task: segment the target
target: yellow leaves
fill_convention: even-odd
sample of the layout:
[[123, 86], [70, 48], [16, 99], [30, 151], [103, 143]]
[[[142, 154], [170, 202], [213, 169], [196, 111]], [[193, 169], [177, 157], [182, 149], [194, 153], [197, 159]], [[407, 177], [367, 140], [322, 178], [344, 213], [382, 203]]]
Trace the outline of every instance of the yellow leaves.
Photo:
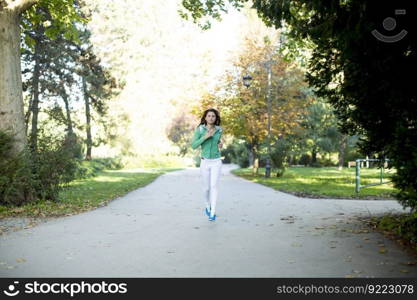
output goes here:
[[378, 252], [382, 254], [385, 254], [387, 252], [386, 248], [380, 248]]

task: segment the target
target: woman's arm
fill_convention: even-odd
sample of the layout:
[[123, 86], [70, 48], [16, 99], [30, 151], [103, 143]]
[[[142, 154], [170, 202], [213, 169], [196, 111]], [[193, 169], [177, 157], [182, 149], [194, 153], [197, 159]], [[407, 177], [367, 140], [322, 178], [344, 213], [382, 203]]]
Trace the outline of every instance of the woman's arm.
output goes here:
[[222, 129], [220, 132], [220, 135], [218, 143], [219, 148], [221, 149], [223, 145], [222, 134]]
[[197, 128], [194, 133], [194, 135], [191, 144], [192, 149], [195, 149], [202, 144], [205, 140], [205, 135], [202, 135], [200, 136], [199, 128]]

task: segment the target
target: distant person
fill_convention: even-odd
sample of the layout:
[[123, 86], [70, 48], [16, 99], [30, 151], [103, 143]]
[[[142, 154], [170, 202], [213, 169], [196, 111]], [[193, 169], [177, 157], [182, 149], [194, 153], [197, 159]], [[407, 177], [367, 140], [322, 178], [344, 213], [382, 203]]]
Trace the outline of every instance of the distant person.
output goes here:
[[222, 132], [222, 128], [219, 126], [221, 121], [219, 113], [216, 109], [211, 108], [204, 111], [200, 123], [195, 130], [191, 145], [194, 150], [201, 145], [201, 154], [200, 173], [203, 185], [203, 192], [206, 203], [205, 213], [209, 218], [210, 221], [214, 221], [216, 217], [216, 204], [218, 196], [218, 184], [221, 171], [222, 163], [220, 151], [223, 145], [221, 141]]

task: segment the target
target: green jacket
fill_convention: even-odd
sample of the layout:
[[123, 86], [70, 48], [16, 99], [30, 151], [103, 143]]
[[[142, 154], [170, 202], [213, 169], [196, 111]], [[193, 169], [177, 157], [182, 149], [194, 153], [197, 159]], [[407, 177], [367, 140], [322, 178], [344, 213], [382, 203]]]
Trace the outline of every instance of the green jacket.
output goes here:
[[221, 156], [220, 152], [218, 148], [218, 142], [219, 144], [223, 129], [219, 126], [215, 125], [216, 130], [214, 134], [210, 137], [206, 139], [204, 138], [206, 134], [207, 130], [204, 124], [200, 124], [196, 129], [194, 133], [194, 136], [191, 143], [192, 148], [195, 149], [201, 145], [201, 156], [209, 159], [220, 158]]

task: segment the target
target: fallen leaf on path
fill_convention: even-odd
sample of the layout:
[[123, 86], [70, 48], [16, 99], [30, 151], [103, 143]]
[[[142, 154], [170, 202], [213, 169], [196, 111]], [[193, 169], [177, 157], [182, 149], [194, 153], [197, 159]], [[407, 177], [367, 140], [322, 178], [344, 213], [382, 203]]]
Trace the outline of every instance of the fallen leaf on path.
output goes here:
[[384, 254], [388, 251], [384, 248], [380, 248], [379, 251], [379, 253]]
[[411, 262], [412, 261], [407, 261], [409, 262], [403, 263], [403, 262], [399, 264], [406, 265], [416, 265], [417, 263], [417, 261]]
[[27, 261], [23, 258], [17, 258], [16, 261], [20, 263], [20, 262], [24, 262]]
[[401, 269], [400, 272], [404, 273], [408, 273], [410, 271], [403, 269]]

